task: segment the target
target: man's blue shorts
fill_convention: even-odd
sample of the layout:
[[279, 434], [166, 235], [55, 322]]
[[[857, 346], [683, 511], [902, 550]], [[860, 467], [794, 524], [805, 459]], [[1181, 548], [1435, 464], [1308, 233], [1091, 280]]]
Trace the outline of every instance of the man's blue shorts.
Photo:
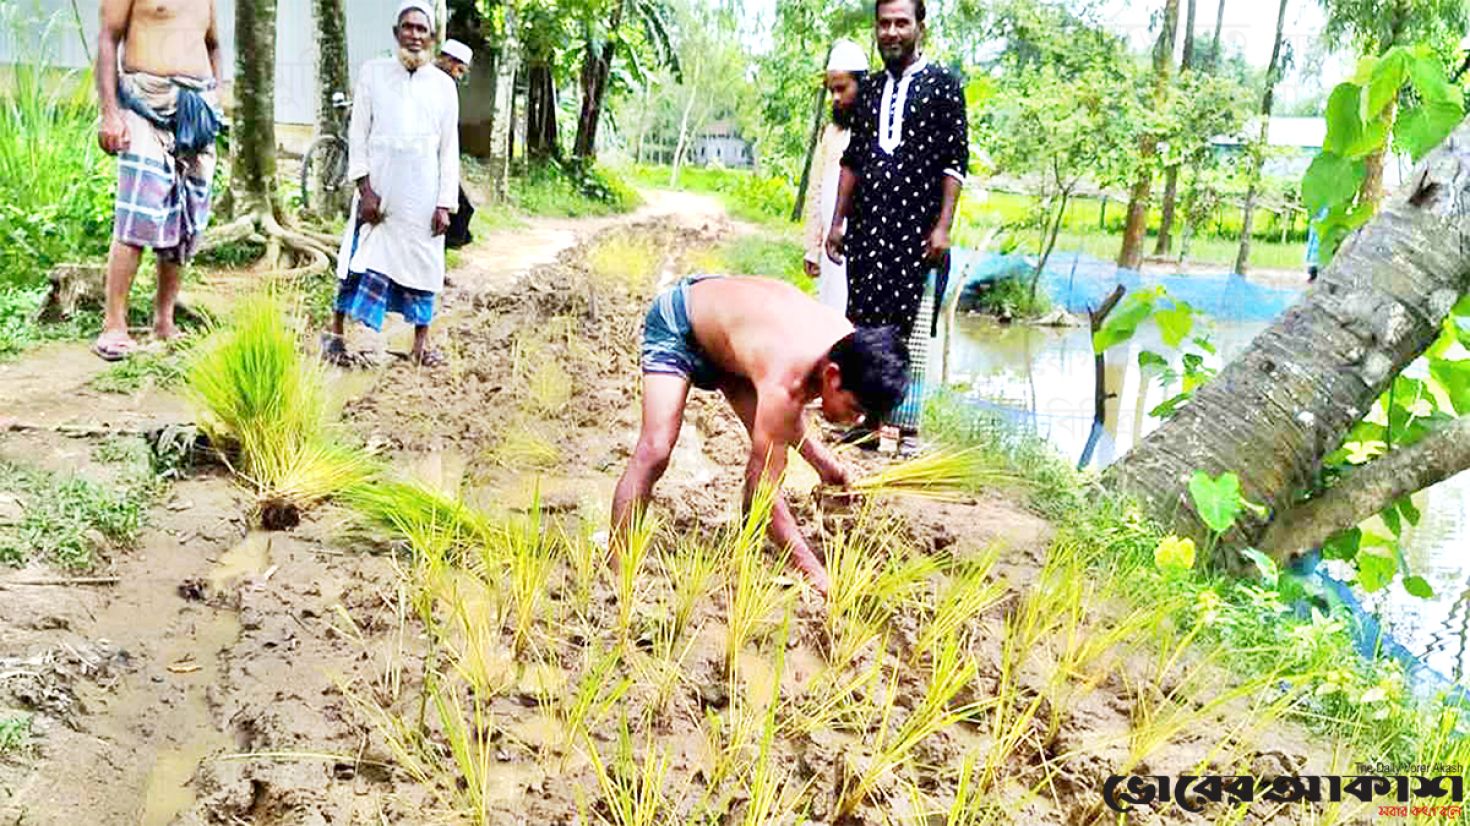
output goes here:
[[713, 275], [692, 275], [682, 279], [659, 294], [645, 317], [641, 354], [642, 373], [678, 375], [689, 379], [693, 386], [707, 390], [718, 389], [722, 373], [701, 351], [695, 338], [689, 315], [689, 289], [694, 283], [719, 276]]

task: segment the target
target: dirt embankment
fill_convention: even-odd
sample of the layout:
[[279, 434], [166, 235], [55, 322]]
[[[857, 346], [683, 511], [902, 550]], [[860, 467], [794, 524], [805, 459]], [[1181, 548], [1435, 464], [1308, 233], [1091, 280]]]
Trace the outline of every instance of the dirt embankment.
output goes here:
[[[412, 715], [425, 670], [423, 628], [413, 616], [401, 547], [355, 530], [346, 513], [325, 507], [292, 533], [247, 531], [245, 497], [225, 476], [207, 471], [175, 484], [135, 550], [110, 553], [101, 573], [118, 579], [104, 586], [18, 585], [56, 573], [39, 567], [0, 575], [0, 706], [34, 711], [36, 736], [30, 752], [0, 761], [0, 823], [411, 824], [452, 820], [441, 804], [457, 790], [416, 781], [398, 763], [364, 703]], [[395, 362], [344, 378], [349, 426], [406, 470], [496, 512], [521, 512], [536, 502], [570, 531], [605, 523], [612, 486], [632, 447], [638, 422], [637, 333], [652, 285], [682, 273], [689, 255], [729, 231], [709, 205], [686, 200], [625, 220], [598, 223], [596, 245], [575, 234], [556, 255], [516, 253], [500, 268], [485, 250], [516, 250], [515, 236], [497, 237], [469, 251], [444, 299], [439, 341], [450, 357], [447, 369], [415, 372]], [[966, 561], [998, 553], [990, 576], [1004, 588], [974, 626], [977, 674], [960, 699], [983, 700], [1008, 685], [1015, 702], [1044, 709], [1017, 734], [995, 793], [1019, 823], [1089, 823], [1102, 818], [1100, 783], [1128, 758], [1138, 685], [1113, 664], [1054, 715], [1047, 643], [1017, 676], [1003, 644], [1030, 584], [1040, 577], [1053, 529], [1009, 496], [995, 493], [970, 504], [901, 503], [886, 523], [904, 547]], [[549, 642], [537, 668], [507, 663], [511, 686], [490, 708], [496, 722], [488, 823], [573, 823], [599, 792], [594, 768], [571, 754], [549, 761], [550, 743], [564, 736], [535, 681], [565, 680], [568, 693], [588, 671], [583, 652], [616, 610], [609, 586], [599, 583], [584, 622]], [[619, 709], [631, 718], [658, 720], [644, 735], [666, 750], [674, 815], [686, 811], [713, 769], [709, 715], [732, 704], [721, 660], [726, 599], [718, 593], [697, 605], [670, 714], [645, 714], [658, 700], [636, 682]], [[676, 536], [705, 537], [732, 519], [747, 442], [740, 424], [716, 396], [693, 393], [676, 455], [656, 497]], [[1250, 709], [1235, 703], [1206, 716], [1149, 754], [1136, 773], [1248, 769], [1266, 774], [1300, 770], [1306, 749], [1298, 733], [1242, 733], [1237, 720]], [[821, 600], [799, 591], [782, 667], [754, 648], [737, 658], [744, 703], [810, 702], [829, 673], [855, 673], [880, 652], [829, 668]], [[921, 803], [943, 807], [962, 759], [994, 750], [993, 732], [962, 722], [925, 739], [904, 771], [880, 779], [881, 805], [862, 806], [848, 823], [917, 819]], [[862, 763], [867, 736], [848, 729], [781, 735], [771, 752], [783, 775], [799, 779], [814, 822], [831, 822], [835, 789]], [[48, 418], [113, 422], [117, 408], [141, 403], [86, 391], [84, 367], [60, 385], [34, 378]], [[88, 462], [90, 443], [47, 431], [0, 435], [0, 457], [106, 475]], [[818, 514], [796, 469], [792, 501], [810, 529], [829, 537], [852, 521], [839, 512]], [[901, 718], [926, 690], [921, 673], [894, 672]], [[159, 395], [133, 421], [186, 419], [178, 400]], [[902, 647], [922, 632], [919, 615], [901, 613], [892, 619], [894, 645]], [[1221, 812], [1189, 817], [1174, 809], [1161, 822], [1213, 822]], [[593, 740], [612, 749], [617, 727], [606, 721]]]

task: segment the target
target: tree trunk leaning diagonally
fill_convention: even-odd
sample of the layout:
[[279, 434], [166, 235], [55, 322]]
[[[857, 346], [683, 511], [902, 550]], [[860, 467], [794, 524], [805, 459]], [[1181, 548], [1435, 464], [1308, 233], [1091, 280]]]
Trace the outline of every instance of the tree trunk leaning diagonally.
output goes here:
[[[1377, 216], [1348, 240], [1313, 286], [1186, 405], [1108, 471], [1107, 481], [1117, 489], [1135, 495], [1151, 515], [1184, 534], [1202, 537], [1206, 531], [1187, 500], [1187, 481], [1194, 471], [1238, 473], [1246, 499], [1264, 504], [1275, 518], [1286, 520], [1294, 501], [1350, 427], [1362, 417], [1400, 371], [1435, 340], [1445, 317], [1470, 285], [1470, 124], [1467, 120], [1419, 165], [1404, 192], [1389, 199]], [[1268, 522], [1247, 513], [1230, 539], [1248, 543], [1258, 541]]]
[[1281, 65], [1280, 61], [1284, 27], [1288, 0], [1280, 0], [1273, 50], [1266, 74], [1260, 116], [1262, 120], [1259, 139], [1251, 148], [1251, 164], [1242, 223], [1242, 233], [1234, 272], [1243, 275], [1248, 270], [1255, 208], [1255, 200], [1263, 170], [1265, 152], [1269, 137], [1269, 126], [1273, 103], [1275, 85], [1279, 79]]
[[1271, 524], [1259, 541], [1261, 548], [1282, 558], [1319, 545], [1331, 535], [1347, 526], [1355, 525], [1384, 508], [1386, 504], [1447, 479], [1470, 467], [1470, 415], [1442, 426], [1409, 447], [1395, 450], [1363, 467], [1355, 470], [1322, 494], [1289, 509]]
[[[1158, 150], [1158, 136], [1150, 134], [1140, 138], [1140, 168], [1131, 190], [1122, 244], [1117, 261], [1118, 266], [1137, 270], [1142, 264], [1144, 235], [1146, 231], [1153, 177], [1153, 162]], [[1154, 83], [1153, 100], [1156, 105], [1161, 105], [1167, 92], [1171, 71], [1176, 30], [1179, 22], [1179, 0], [1166, 0], [1163, 18], [1153, 57]]]
[[[1165, 185], [1161, 208], [1160, 225], [1153, 255], [1161, 257], [1170, 254], [1172, 247], [1172, 235], [1175, 216], [1180, 164], [1176, 162], [1169, 165], [1165, 171]], [[1193, 69], [1194, 45], [1194, 32], [1196, 16], [1196, 0], [1186, 0], [1186, 11], [1184, 27], [1184, 38], [1180, 74], [1181, 78]]]
[[1226, 0], [1219, 0], [1217, 8], [1217, 16], [1216, 23], [1212, 40], [1212, 45], [1210, 57], [1210, 67], [1211, 71], [1218, 70], [1220, 62], [1221, 38], [1223, 26], [1223, 22]]

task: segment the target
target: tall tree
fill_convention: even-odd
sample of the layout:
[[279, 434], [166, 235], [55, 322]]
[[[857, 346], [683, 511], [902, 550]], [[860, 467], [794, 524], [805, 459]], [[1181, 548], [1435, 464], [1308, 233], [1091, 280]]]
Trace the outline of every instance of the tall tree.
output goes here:
[[[1237, 473], [1243, 498], [1264, 505], [1262, 512], [1246, 512], [1231, 539], [1283, 554], [1293, 553], [1391, 503], [1408, 487], [1429, 484], [1470, 464], [1465, 425], [1453, 419], [1434, 429], [1418, 444], [1428, 447], [1385, 455], [1382, 472], [1360, 476], [1358, 470], [1328, 489], [1317, 509], [1332, 510], [1343, 524], [1326, 524], [1298, 511], [1316, 500], [1299, 498], [1322, 470], [1322, 466], [1406, 366], [1439, 339], [1450, 313], [1467, 311], [1455, 304], [1470, 288], [1470, 207], [1461, 196], [1470, 174], [1470, 122], [1465, 122], [1421, 163], [1413, 186], [1386, 202], [1380, 214], [1344, 244], [1310, 290], [1174, 415], [1108, 471], [1108, 483], [1136, 496], [1153, 516], [1183, 532], [1203, 537], [1207, 532], [1186, 491], [1193, 471]], [[1466, 393], [1470, 362], [1460, 360], [1458, 394]]]
[[[656, 61], [672, 65], [677, 76], [679, 72], [678, 59], [668, 23], [670, 10], [665, 0], [612, 0], [602, 3], [589, 3], [588, 15], [582, 24], [585, 35], [583, 61], [578, 77], [582, 98], [573, 150], [574, 157], [585, 159], [595, 158], [597, 137], [607, 96], [613, 77], [612, 67], [620, 48], [633, 54], [644, 44], [650, 47]], [[641, 74], [641, 63], [636, 58], [630, 62], [630, 68]], [[637, 23], [641, 38], [629, 31], [629, 21]]]
[[[1180, 166], [1178, 147], [1171, 147], [1171, 154], [1174, 158], [1165, 169], [1165, 186], [1161, 209], [1160, 225], [1154, 252], [1154, 256], [1165, 256], [1170, 253], [1172, 245], [1172, 234], [1175, 212]], [[1186, 15], [1184, 27], [1184, 40], [1180, 73], [1181, 79], [1185, 79], [1193, 67], [1194, 57], [1194, 34], [1196, 11], [1196, 0], [1186, 0]]]
[[350, 93], [349, 61], [346, 38], [346, 24], [343, 0], [312, 0], [318, 44], [317, 68], [317, 83], [318, 97], [317, 106], [318, 128], [323, 134], [345, 134], [348, 109], [337, 104], [337, 96]]
[[[1155, 162], [1158, 151], [1159, 135], [1150, 131], [1141, 138], [1139, 147], [1140, 163], [1131, 191], [1122, 244], [1117, 261], [1120, 267], [1137, 270], [1142, 264], [1143, 241], [1147, 225]], [[1161, 21], [1160, 32], [1154, 48], [1153, 61], [1154, 84], [1153, 99], [1156, 106], [1162, 106], [1167, 96], [1171, 75], [1175, 37], [1179, 19], [1179, 0], [1166, 0]]]
[[1226, 0], [1219, 0], [1217, 7], [1217, 17], [1211, 44], [1210, 61], [1210, 67], [1212, 71], [1218, 69], [1221, 58], [1221, 41]]
[[1265, 77], [1260, 115], [1260, 129], [1258, 137], [1249, 144], [1249, 162], [1247, 190], [1243, 208], [1241, 238], [1234, 273], [1244, 274], [1249, 266], [1254, 215], [1268, 141], [1275, 86], [1283, 73], [1282, 48], [1284, 28], [1288, 0], [1280, 0], [1272, 53]]
[[522, 54], [518, 8], [508, 2], [503, 8], [498, 23], [497, 39], [499, 47], [494, 69], [490, 147], [488, 162], [491, 196], [501, 202], [508, 200], [512, 142], [515, 125], [514, 120], [516, 78], [520, 68]]

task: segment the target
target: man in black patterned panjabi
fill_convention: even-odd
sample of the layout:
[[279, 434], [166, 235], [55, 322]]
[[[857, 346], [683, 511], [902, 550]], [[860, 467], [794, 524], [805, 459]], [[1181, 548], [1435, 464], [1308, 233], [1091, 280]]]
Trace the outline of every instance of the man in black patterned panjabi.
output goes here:
[[[828, 255], [835, 261], [847, 260], [849, 287], [847, 314], [856, 327], [896, 326], [909, 338], [913, 364], [921, 373], [929, 329], [928, 319], [918, 319], [929, 272], [950, 249], [949, 232], [968, 163], [968, 129], [963, 90], [958, 79], [947, 70], [924, 59], [921, 52], [926, 13], [924, 0], [876, 0], [875, 33], [886, 71], [867, 78], [859, 91], [852, 137], [843, 158], [837, 205], [827, 241]], [[917, 398], [905, 401], [895, 422], [908, 434], [917, 434], [920, 412]], [[922, 394], [923, 381], [911, 382], [911, 394]]]

